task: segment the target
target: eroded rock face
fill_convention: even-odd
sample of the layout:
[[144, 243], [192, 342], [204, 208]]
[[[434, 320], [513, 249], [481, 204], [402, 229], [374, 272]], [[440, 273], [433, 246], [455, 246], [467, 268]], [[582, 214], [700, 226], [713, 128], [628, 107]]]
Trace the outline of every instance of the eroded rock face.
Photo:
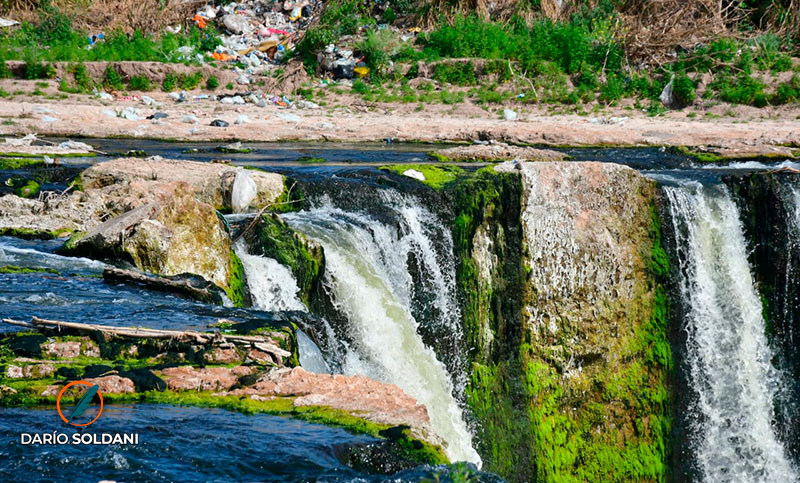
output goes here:
[[161, 371], [161, 375], [170, 390], [179, 391], [187, 390], [200, 391], [226, 391], [231, 389], [238, 381], [240, 377], [248, 375], [252, 373], [254, 369], [246, 366], [239, 366], [232, 368], [222, 367], [200, 368], [196, 368], [189, 366], [176, 367], [166, 368]]
[[296, 396], [293, 405], [298, 406], [325, 406], [350, 412], [359, 413], [365, 418], [377, 423], [408, 426], [429, 431], [430, 425], [427, 409], [395, 385], [381, 383], [360, 375], [351, 376], [310, 373], [299, 366], [292, 369], [277, 370], [263, 376], [252, 386], [232, 391], [231, 395], [288, 396]]
[[[130, 204], [145, 204], [157, 194], [153, 188], [180, 181], [188, 183], [200, 201], [221, 208], [231, 208], [231, 193], [237, 167], [231, 165], [186, 161], [169, 160], [157, 156], [148, 158], [123, 158], [96, 164], [82, 173], [85, 188], [101, 190], [110, 195], [114, 193], [121, 199], [127, 198]], [[282, 175], [254, 170], [249, 173], [256, 185], [258, 193], [251, 205], [251, 209], [259, 209], [267, 203], [275, 201], [283, 192], [284, 184]]]
[[[100, 377], [83, 379], [87, 382], [98, 385], [100, 393], [105, 394], [135, 393], [135, 384], [131, 379], [112, 374]], [[69, 397], [74, 397], [82, 395], [90, 387], [82, 384], [75, 384], [65, 391], [65, 395]], [[43, 396], [57, 396], [64, 387], [59, 385], [50, 385], [40, 394]]]
[[69, 241], [61, 251], [65, 254], [112, 260], [126, 259], [142, 270], [161, 275], [176, 275], [186, 273], [199, 275], [225, 289], [229, 288], [232, 267], [231, 240], [212, 205], [197, 200], [191, 186], [183, 181], [171, 185], [152, 202], [129, 211], [100, 225], [81, 238]]
[[99, 200], [87, 198], [83, 193], [74, 193], [60, 197], [49, 198], [42, 201], [35, 199], [26, 199], [10, 194], [0, 197], [0, 228], [24, 229], [46, 232], [54, 232], [62, 230], [79, 231], [87, 231], [99, 222], [95, 220], [102, 209], [102, 205]]
[[100, 357], [100, 350], [96, 343], [88, 337], [83, 337], [77, 341], [53, 341], [42, 343], [41, 348], [43, 355], [55, 359], [73, 359], [82, 355], [88, 357]]
[[32, 364], [23, 366], [9, 365], [6, 369], [6, 377], [13, 379], [18, 378], [43, 378], [51, 376], [55, 372], [55, 368], [50, 364]]

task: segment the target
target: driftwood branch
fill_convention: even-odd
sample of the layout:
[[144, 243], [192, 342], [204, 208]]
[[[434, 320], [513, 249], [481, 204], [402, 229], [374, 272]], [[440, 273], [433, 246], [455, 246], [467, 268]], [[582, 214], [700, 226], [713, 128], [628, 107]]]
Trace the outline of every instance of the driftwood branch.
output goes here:
[[88, 334], [99, 332], [103, 334], [126, 338], [149, 339], [174, 339], [183, 341], [190, 340], [199, 344], [223, 345], [227, 343], [245, 348], [255, 348], [282, 357], [290, 357], [291, 353], [275, 345], [269, 337], [265, 336], [231, 335], [214, 332], [180, 331], [154, 329], [135, 327], [122, 327], [51, 320], [33, 317], [30, 323], [12, 319], [1, 319], [7, 324], [46, 331]]
[[106, 268], [103, 273], [103, 277], [106, 282], [117, 283], [133, 283], [142, 284], [151, 289], [162, 291], [179, 293], [189, 296], [194, 299], [218, 304], [222, 304], [221, 290], [213, 283], [198, 277], [172, 276], [174, 277], [155, 276], [136, 271], [113, 268]]
[[291, 195], [292, 191], [297, 183], [295, 181], [290, 187], [287, 193], [287, 201], [276, 203], [269, 203], [264, 206], [256, 215], [246, 228], [241, 232], [233, 239], [233, 243], [234, 243], [244, 236], [247, 232], [253, 228], [264, 213], [267, 209], [276, 206], [295, 203], [301, 200], [291, 200]]

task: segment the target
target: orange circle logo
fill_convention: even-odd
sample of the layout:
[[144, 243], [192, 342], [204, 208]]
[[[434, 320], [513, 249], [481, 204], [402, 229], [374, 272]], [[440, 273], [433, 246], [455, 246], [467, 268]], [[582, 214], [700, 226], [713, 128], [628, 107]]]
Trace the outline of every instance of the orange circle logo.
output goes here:
[[[85, 381], [80, 380], [71, 382], [64, 386], [59, 393], [57, 399], [57, 410], [60, 417], [65, 423], [76, 426], [88, 426], [94, 423], [99, 417], [103, 410], [103, 398], [98, 385]], [[61, 398], [65, 391], [70, 387], [77, 384], [89, 386], [89, 388], [80, 399], [74, 407], [68, 420], [64, 415], [61, 408]], [[83, 414], [88, 408], [95, 394], [100, 398], [100, 408], [94, 419], [87, 423], [76, 423], [71, 420]]]

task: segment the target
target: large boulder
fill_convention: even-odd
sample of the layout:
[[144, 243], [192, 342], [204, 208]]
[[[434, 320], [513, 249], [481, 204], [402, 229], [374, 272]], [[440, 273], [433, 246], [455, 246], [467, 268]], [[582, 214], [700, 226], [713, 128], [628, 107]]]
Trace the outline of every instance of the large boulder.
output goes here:
[[[118, 211], [126, 211], [140, 205], [150, 203], [164, 187], [179, 181], [189, 183], [199, 201], [207, 203], [218, 209], [231, 209], [231, 195], [237, 169], [243, 169], [226, 164], [171, 160], [156, 156], [147, 158], [122, 158], [96, 164], [84, 171], [82, 177], [84, 190], [101, 190], [107, 197], [116, 198]], [[257, 193], [248, 207], [254, 210], [262, 208], [265, 204], [276, 201], [284, 191], [284, 181], [282, 175], [255, 170], [250, 170], [250, 178], [255, 182]]]
[[242, 274], [241, 263], [231, 249], [231, 240], [224, 224], [214, 207], [195, 198], [195, 192], [189, 183], [177, 182], [170, 185], [171, 189], [159, 194], [156, 200], [103, 223], [82, 237], [76, 236], [69, 240], [61, 250], [61, 254], [114, 261], [126, 261], [145, 271], [160, 275], [177, 275], [186, 273], [198, 275], [224, 289], [236, 303], [241, 298]]

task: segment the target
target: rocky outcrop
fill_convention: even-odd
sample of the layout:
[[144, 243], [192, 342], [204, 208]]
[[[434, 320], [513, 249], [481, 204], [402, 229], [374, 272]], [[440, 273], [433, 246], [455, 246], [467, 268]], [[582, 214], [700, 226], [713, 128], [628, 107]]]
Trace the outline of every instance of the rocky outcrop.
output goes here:
[[[157, 156], [148, 158], [122, 158], [97, 164], [82, 172], [83, 187], [87, 190], [99, 190], [108, 196], [119, 200], [121, 212], [152, 202], [158, 193], [160, 187], [178, 182], [184, 182], [190, 185], [198, 200], [219, 209], [230, 209], [233, 185], [237, 170], [235, 166], [224, 164], [169, 160]], [[251, 203], [250, 208], [256, 210], [278, 199], [284, 191], [284, 181], [281, 175], [251, 169], [249, 173], [257, 188], [257, 194]]]
[[35, 199], [27, 199], [11, 194], [0, 197], [0, 229], [3, 233], [13, 235], [31, 233], [39, 233], [36, 238], [53, 238], [60, 233], [68, 233], [74, 231], [86, 231], [97, 224], [97, 213], [102, 210], [102, 205], [96, 200], [87, 199], [83, 193], [75, 193], [63, 196], [49, 197], [43, 200]]
[[[632, 481], [657, 481], [665, 478], [667, 437], [670, 425], [666, 379], [672, 364], [666, 329], [666, 299], [661, 284], [668, 272], [655, 209], [655, 184], [628, 167], [605, 163], [541, 163], [499, 164], [496, 175], [485, 174], [467, 190], [474, 196], [456, 198], [455, 238], [461, 259], [459, 278], [465, 298], [465, 325], [471, 345], [473, 366], [466, 398], [479, 422], [478, 448], [486, 467], [513, 481]], [[508, 175], [520, 180], [516, 186]]]
[[430, 156], [440, 161], [447, 162], [494, 161], [508, 161], [512, 160], [525, 161], [562, 161], [570, 158], [567, 154], [556, 151], [509, 145], [505, 143], [493, 142], [485, 144], [477, 144], [441, 149], [431, 152]]
[[243, 288], [241, 263], [232, 251], [231, 240], [224, 224], [211, 205], [197, 200], [190, 185], [182, 181], [170, 185], [171, 190], [160, 194], [155, 200], [105, 222], [84, 235], [72, 237], [60, 251], [62, 254], [114, 261], [121, 260], [130, 262], [141, 270], [160, 275], [194, 274], [212, 282], [223, 289], [235, 303], [241, 305]]
[[221, 367], [199, 368], [194, 368], [190, 366], [164, 368], [159, 373], [165, 381], [169, 389], [175, 391], [226, 391], [230, 389], [238, 383], [240, 377], [250, 375], [253, 370], [251, 367], [239, 366], [233, 368]]

